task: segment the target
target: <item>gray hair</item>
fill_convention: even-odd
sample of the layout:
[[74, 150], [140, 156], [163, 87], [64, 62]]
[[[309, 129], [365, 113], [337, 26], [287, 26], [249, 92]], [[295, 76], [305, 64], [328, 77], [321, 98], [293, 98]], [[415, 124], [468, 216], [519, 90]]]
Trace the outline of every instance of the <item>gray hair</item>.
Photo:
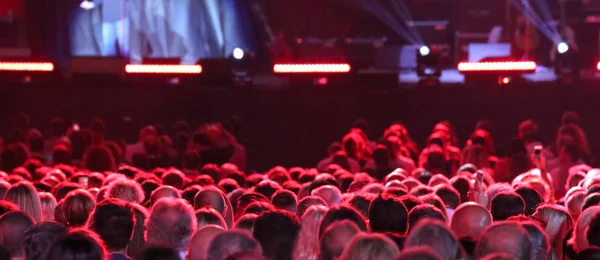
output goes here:
[[208, 248], [207, 255], [207, 260], [221, 260], [233, 254], [246, 251], [254, 251], [258, 253], [262, 253], [262, 249], [259, 242], [257, 241], [247, 232], [239, 230], [232, 230], [223, 232], [215, 236], [210, 243]]
[[145, 200], [145, 195], [143, 190], [140, 184], [135, 181], [127, 179], [119, 179], [112, 182], [108, 187], [108, 189], [105, 195], [105, 198], [117, 198], [128, 202], [141, 203]]
[[342, 196], [341, 192], [337, 187], [330, 185], [325, 185], [314, 189], [311, 193], [311, 195], [314, 195], [320, 197], [327, 202], [327, 205], [332, 206], [341, 204], [342, 200]]
[[161, 198], [156, 202], [152, 208], [149, 216], [146, 221], [146, 230], [147, 228], [146, 238], [148, 242], [161, 242], [180, 250], [187, 248], [191, 236], [197, 227], [197, 221], [192, 207], [185, 201], [181, 199], [167, 198]]

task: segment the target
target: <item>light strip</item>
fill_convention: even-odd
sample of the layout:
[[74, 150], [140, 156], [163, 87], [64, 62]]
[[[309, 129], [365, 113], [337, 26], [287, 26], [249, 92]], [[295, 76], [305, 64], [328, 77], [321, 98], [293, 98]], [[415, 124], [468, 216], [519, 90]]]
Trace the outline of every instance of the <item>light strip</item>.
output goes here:
[[202, 71], [202, 66], [198, 65], [173, 65], [161, 64], [163, 65], [155, 64], [126, 64], [125, 71], [130, 74], [200, 74]]
[[272, 70], [276, 73], [347, 73], [351, 71], [351, 67], [348, 63], [330, 64], [323, 63], [321, 64], [275, 64]]
[[47, 62], [0, 62], [0, 71], [29, 71], [36, 72], [34, 71], [41, 72], [50, 72], [54, 70], [54, 66], [53, 63]]
[[532, 61], [511, 61], [507, 62], [462, 62], [458, 64], [458, 70], [462, 72], [490, 71], [532, 71], [536, 69], [536, 63]]

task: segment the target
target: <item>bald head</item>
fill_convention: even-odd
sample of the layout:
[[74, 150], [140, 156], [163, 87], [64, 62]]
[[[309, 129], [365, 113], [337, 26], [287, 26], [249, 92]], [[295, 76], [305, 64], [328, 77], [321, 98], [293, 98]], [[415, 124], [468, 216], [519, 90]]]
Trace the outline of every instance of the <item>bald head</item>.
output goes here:
[[501, 221], [503, 222], [496, 223], [490, 226], [486, 229], [477, 243], [476, 248], [476, 255], [478, 259], [494, 253], [506, 253], [511, 255], [520, 259], [530, 259], [532, 248], [527, 231], [518, 222], [512, 221]]
[[342, 201], [342, 195], [340, 191], [337, 187], [329, 185], [325, 185], [314, 189], [311, 193], [311, 195], [314, 195], [322, 198], [328, 204], [326, 205], [332, 206], [339, 205]]
[[479, 238], [487, 226], [488, 227], [492, 222], [492, 217], [490, 213], [487, 209], [480, 205], [476, 203], [472, 202], [468, 202], [462, 204], [455, 210], [451, 220], [450, 226], [453, 232], [459, 237], [469, 237], [475, 240]]
[[225, 231], [222, 227], [215, 225], [207, 225], [197, 231], [193, 236], [190, 243], [188, 255], [188, 260], [201, 260], [206, 259], [207, 254], [209, 245], [215, 236]]

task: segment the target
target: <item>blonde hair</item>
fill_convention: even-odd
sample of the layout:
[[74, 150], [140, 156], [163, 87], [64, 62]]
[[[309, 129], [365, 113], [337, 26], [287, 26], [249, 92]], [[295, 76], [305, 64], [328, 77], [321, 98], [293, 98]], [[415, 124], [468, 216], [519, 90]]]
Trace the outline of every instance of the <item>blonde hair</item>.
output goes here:
[[296, 260], [309, 259], [316, 259], [319, 253], [319, 239], [318, 234], [320, 222], [327, 211], [327, 207], [320, 205], [315, 205], [309, 207], [304, 213], [301, 219], [301, 227], [293, 254], [293, 258]]
[[6, 193], [5, 200], [12, 202], [18, 205], [20, 209], [28, 214], [32, 217], [36, 223], [40, 222], [42, 220], [41, 207], [41, 203], [35, 188], [30, 182], [22, 181], [13, 185]]
[[54, 221], [54, 213], [57, 205], [57, 201], [56, 200], [52, 194], [47, 192], [41, 192], [38, 194], [41, 204], [41, 221], [45, 222], [48, 221]]
[[570, 243], [574, 245], [575, 252], [581, 252], [589, 247], [586, 236], [585, 230], [589, 225], [591, 221], [592, 217], [596, 215], [596, 213], [600, 212], [600, 206], [592, 206], [583, 211], [579, 216], [575, 225], [572, 240], [571, 238]]
[[399, 250], [395, 243], [392, 240], [381, 234], [373, 233], [360, 233], [355, 236], [347, 246], [339, 260], [362, 260], [366, 259], [375, 260], [380, 260], [395, 259], [399, 254]]
[[557, 256], [561, 256], [564, 250], [562, 241], [570, 229], [573, 225], [573, 221], [569, 213], [565, 210], [552, 205], [540, 205], [537, 209], [533, 216], [535, 218], [539, 218], [539, 220], [545, 221], [546, 226], [544, 230], [549, 237], [551, 246], [556, 250], [555, 252]]

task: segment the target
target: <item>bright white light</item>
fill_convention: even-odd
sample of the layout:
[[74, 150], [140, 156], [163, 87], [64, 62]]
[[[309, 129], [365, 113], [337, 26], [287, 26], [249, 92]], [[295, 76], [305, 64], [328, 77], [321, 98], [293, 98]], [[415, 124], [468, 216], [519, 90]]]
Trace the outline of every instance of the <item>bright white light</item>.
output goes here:
[[557, 47], [558, 52], [561, 54], [562, 54], [566, 53], [569, 49], [569, 48], [568, 44], [564, 42], [560, 42]]
[[423, 47], [420, 47], [419, 51], [422, 56], [426, 56], [430, 54], [430, 50], [429, 47], [425, 46], [421, 46]]
[[239, 60], [243, 58], [244, 56], [244, 51], [240, 48], [235, 48], [233, 51], [233, 56], [234, 58]]

